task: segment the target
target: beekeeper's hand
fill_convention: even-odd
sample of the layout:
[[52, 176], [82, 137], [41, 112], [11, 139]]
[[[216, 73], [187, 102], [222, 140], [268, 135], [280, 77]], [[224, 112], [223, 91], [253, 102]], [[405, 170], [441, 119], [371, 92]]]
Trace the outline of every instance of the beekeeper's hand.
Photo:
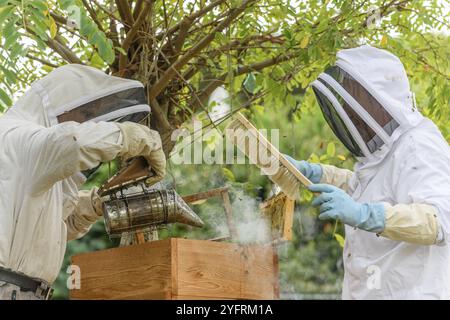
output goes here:
[[93, 224], [101, 217], [103, 216], [102, 201], [97, 192], [98, 188], [96, 187], [90, 190], [80, 190], [78, 193], [78, 198], [74, 209], [71, 214], [66, 217], [65, 221], [67, 229], [67, 239], [68, 241], [80, 238], [88, 232]]
[[288, 161], [292, 163], [302, 174], [312, 182], [315, 183], [319, 183], [321, 179], [323, 171], [321, 165], [308, 162], [303, 160], [299, 161], [294, 159], [288, 155], [284, 154], [284, 155]]
[[156, 175], [146, 180], [146, 184], [153, 184], [163, 179], [166, 171], [166, 159], [162, 148], [162, 144], [160, 136], [158, 132], [154, 130], [152, 130], [145, 126], [131, 122], [126, 122], [122, 123], [117, 123], [121, 131], [123, 137], [122, 150], [118, 153], [122, 158], [127, 159], [139, 156], [143, 156], [147, 161], [152, 169]]
[[319, 220], [338, 219], [348, 225], [364, 230], [374, 232], [382, 232], [385, 227], [385, 208], [383, 203], [359, 203], [352, 199], [346, 192], [339, 188], [328, 184], [315, 184], [308, 186], [309, 191], [320, 193], [313, 201], [312, 205], [319, 208], [320, 213]]

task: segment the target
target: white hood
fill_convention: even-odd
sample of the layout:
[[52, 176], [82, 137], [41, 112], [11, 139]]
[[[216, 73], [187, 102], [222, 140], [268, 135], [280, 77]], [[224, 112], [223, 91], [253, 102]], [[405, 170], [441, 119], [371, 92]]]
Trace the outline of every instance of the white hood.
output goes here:
[[399, 58], [387, 51], [367, 45], [364, 45], [357, 48], [342, 50], [337, 53], [337, 60], [336, 65], [348, 72], [372, 94], [392, 116], [400, 125], [394, 132], [391, 137], [391, 142], [396, 141], [400, 135], [412, 127], [416, 125], [424, 118], [416, 108], [414, 94], [410, 89], [409, 81], [404, 67]]
[[[422, 121], [423, 117], [416, 108], [414, 94], [411, 92], [406, 72], [402, 63], [396, 56], [384, 50], [365, 45], [357, 48], [342, 50], [337, 53], [336, 67], [328, 69], [323, 73], [312, 84], [323, 112], [335, 133], [357, 157], [360, 164], [371, 165], [375, 164], [382, 160], [402, 134], [416, 126]], [[371, 112], [376, 112], [379, 118], [389, 119], [387, 123], [383, 124]], [[362, 122], [366, 128], [361, 130]], [[343, 88], [346, 82], [347, 89]], [[347, 90], [353, 90], [352, 94]], [[341, 120], [336, 119], [338, 115]], [[335, 112], [337, 116], [332, 116]]]
[[[134, 80], [126, 79], [108, 75], [101, 71], [92, 67], [75, 64], [69, 64], [60, 67], [54, 70], [46, 76], [32, 84], [31, 88], [8, 110], [7, 115], [30, 121], [48, 127], [58, 124], [57, 116], [67, 111], [73, 110], [79, 106], [95, 100], [127, 89], [143, 87], [142, 83]], [[128, 109], [119, 116], [140, 112], [150, 112], [150, 107], [145, 104], [141, 104]], [[107, 116], [96, 120], [110, 120]], [[112, 118], [117, 115], [111, 115]]]

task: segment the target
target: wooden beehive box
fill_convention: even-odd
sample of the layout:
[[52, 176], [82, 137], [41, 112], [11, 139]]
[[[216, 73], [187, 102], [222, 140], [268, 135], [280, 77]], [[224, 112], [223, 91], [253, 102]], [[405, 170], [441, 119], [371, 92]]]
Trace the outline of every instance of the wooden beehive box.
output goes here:
[[172, 238], [170, 239], [82, 254], [72, 257], [72, 263], [80, 267], [81, 285], [80, 289], [70, 291], [71, 299], [278, 299], [278, 260], [272, 246], [250, 245], [246, 246], [230, 243]]

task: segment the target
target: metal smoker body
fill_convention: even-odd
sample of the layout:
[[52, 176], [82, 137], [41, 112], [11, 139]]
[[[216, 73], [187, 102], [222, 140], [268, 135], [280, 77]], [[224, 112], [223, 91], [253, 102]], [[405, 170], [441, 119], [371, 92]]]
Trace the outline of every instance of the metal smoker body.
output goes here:
[[151, 169], [144, 158], [138, 157], [133, 159], [114, 176], [110, 179], [100, 188], [99, 193], [103, 198], [103, 210], [106, 229], [110, 237], [121, 237], [121, 245], [125, 245], [154, 240], [158, 239], [157, 227], [170, 223], [182, 223], [198, 227], [203, 227], [203, 221], [199, 218], [179, 195], [173, 189], [165, 190], [148, 186], [145, 182], [146, 178], [150, 177], [152, 173]]
[[106, 230], [111, 237], [117, 237], [139, 231], [150, 232], [154, 232], [156, 227], [170, 223], [182, 223], [198, 227], [203, 226], [203, 222], [173, 189], [166, 190], [150, 189], [143, 184], [120, 190], [108, 195], [108, 199], [104, 201], [103, 206]]

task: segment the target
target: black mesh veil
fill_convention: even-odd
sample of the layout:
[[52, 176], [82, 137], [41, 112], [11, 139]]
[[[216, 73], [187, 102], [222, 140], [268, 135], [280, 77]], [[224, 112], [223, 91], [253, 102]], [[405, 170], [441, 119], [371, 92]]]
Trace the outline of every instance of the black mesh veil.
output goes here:
[[331, 102], [321, 91], [314, 87], [312, 87], [318, 101], [325, 119], [330, 127], [334, 133], [341, 141], [349, 151], [356, 156], [361, 157], [363, 156], [363, 154], [357, 143], [355, 141], [341, 118], [338, 114]]
[[[140, 87], [136, 87], [111, 94], [94, 100], [79, 106], [76, 108], [58, 115], [57, 118], [59, 123], [69, 121], [73, 121], [81, 123], [110, 113], [119, 111], [122, 109], [138, 105], [146, 105], [147, 101], [144, 88]], [[126, 121], [139, 122], [148, 116], [149, 112], [139, 111], [141, 112], [130, 113], [120, 116], [115, 119], [111, 119], [111, 121], [118, 121], [122, 122]]]
[[[345, 71], [337, 66], [333, 66], [324, 72], [332, 77], [363, 108], [385, 132], [390, 137], [393, 132], [399, 125], [388, 112], [361, 84]], [[370, 153], [372, 153], [379, 149], [384, 143], [382, 139], [362, 117], [345, 100], [332, 85], [323, 79], [318, 79], [336, 98], [356, 128]], [[315, 95], [327, 121], [336, 135], [353, 154], [357, 156], [361, 156], [362, 152], [353, 145], [349, 145], [351, 135], [341, 119], [337, 120], [336, 116], [331, 118], [329, 115], [332, 109], [336, 112], [327, 97], [316, 88], [314, 88]]]

